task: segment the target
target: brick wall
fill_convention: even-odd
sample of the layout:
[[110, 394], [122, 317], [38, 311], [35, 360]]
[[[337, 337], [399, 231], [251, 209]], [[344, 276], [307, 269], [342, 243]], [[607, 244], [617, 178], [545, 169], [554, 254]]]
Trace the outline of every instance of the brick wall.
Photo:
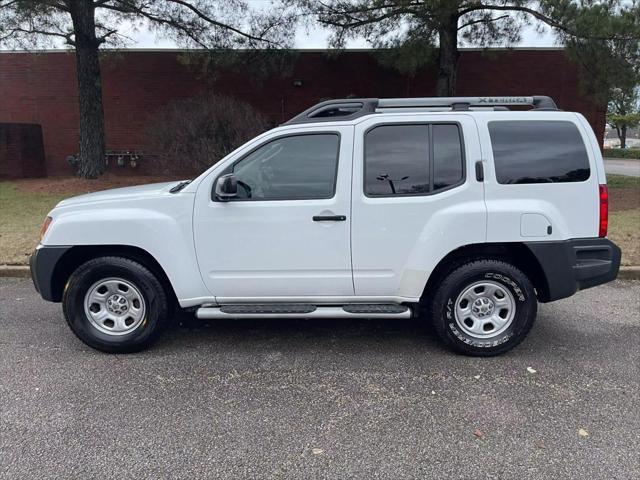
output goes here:
[[46, 175], [42, 130], [40, 125], [21, 123], [0, 123], [0, 178], [13, 178], [40, 177]]
[[[111, 150], [145, 150], [145, 130], [148, 120], [158, 108], [175, 98], [193, 96], [210, 87], [217, 93], [237, 96], [251, 103], [275, 124], [286, 120], [319, 100], [349, 96], [379, 97], [429, 96], [434, 94], [436, 76], [433, 68], [426, 68], [412, 78], [382, 66], [367, 52], [353, 51], [332, 58], [319, 51], [300, 52], [290, 75], [274, 77], [258, 82], [238, 73], [219, 72], [212, 84], [201, 73], [180, 61], [178, 51], [130, 51], [107, 54], [102, 60], [107, 148]], [[46, 171], [48, 175], [63, 175], [71, 173], [65, 157], [78, 151], [78, 106], [73, 53], [64, 52], [22, 53], [0, 52], [0, 122], [41, 124], [44, 140]], [[487, 52], [468, 50], [461, 53], [457, 90], [458, 95], [551, 95], [562, 109], [582, 112], [587, 118], [601, 141], [604, 133], [605, 106], [592, 103], [580, 95], [576, 68], [561, 50], [543, 49], [539, 50], [498, 50]], [[294, 85], [293, 79], [302, 81], [301, 87]]]

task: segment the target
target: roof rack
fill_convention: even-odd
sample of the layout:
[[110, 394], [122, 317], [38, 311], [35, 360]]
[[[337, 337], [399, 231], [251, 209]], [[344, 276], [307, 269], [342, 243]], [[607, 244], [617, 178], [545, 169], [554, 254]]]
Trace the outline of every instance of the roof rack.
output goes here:
[[285, 123], [284, 125], [341, 120], [350, 120], [369, 114], [393, 111], [411, 111], [429, 109], [440, 111], [450, 109], [456, 111], [463, 111], [473, 109], [505, 110], [512, 106], [531, 106], [533, 110], [558, 110], [554, 100], [547, 96], [505, 96], [501, 97], [436, 97], [379, 99], [373, 98], [359, 98], [330, 100], [319, 103], [297, 115]]

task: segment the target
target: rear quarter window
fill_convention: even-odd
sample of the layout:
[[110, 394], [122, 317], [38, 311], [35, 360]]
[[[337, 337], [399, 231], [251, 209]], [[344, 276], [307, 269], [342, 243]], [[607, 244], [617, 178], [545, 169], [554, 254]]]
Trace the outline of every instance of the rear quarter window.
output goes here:
[[587, 180], [590, 175], [589, 159], [582, 137], [574, 124], [567, 121], [492, 121], [488, 125], [492, 146], [497, 179], [500, 184], [524, 184], [570, 182], [579, 182]]

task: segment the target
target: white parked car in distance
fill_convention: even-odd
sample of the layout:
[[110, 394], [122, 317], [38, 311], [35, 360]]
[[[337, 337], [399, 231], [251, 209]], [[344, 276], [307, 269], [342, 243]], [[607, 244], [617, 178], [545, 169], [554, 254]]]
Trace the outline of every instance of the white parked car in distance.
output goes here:
[[[41, 241], [30, 261], [34, 285], [44, 299], [63, 303], [64, 315], [73, 332], [88, 345], [106, 352], [133, 352], [149, 346], [158, 336], [176, 307], [194, 311], [197, 318], [405, 318], [424, 315], [447, 345], [460, 353], [484, 356], [500, 354], [521, 343], [534, 323], [538, 302], [550, 302], [617, 278], [621, 250], [606, 238], [608, 201], [602, 155], [592, 130], [582, 114], [560, 111], [549, 97], [456, 97], [448, 98], [354, 99], [326, 101], [246, 143], [192, 181], [115, 189], [62, 200], [50, 213], [43, 226]], [[512, 105], [529, 105], [530, 110], [507, 110]]]

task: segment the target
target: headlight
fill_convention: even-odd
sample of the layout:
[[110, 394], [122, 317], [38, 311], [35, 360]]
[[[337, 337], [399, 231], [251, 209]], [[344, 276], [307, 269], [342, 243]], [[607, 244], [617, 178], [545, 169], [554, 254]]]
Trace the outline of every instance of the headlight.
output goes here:
[[40, 232], [40, 236], [39, 241], [42, 242], [42, 240], [46, 233], [53, 219], [49, 216], [47, 216], [44, 221], [41, 227]]

